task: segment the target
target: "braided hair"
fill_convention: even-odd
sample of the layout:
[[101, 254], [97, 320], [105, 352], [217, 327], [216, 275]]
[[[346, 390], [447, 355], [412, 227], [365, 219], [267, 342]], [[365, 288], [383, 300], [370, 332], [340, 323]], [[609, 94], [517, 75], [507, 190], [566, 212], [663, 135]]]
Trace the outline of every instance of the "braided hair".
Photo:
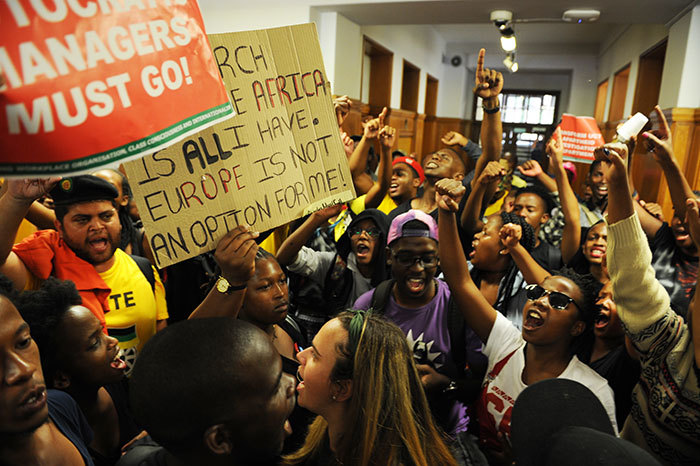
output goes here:
[[[512, 297], [514, 293], [515, 282], [519, 271], [514, 261], [511, 260], [502, 279], [499, 287], [496, 301], [494, 307], [505, 315], [506, 314]], [[533, 228], [521, 217], [510, 212], [501, 212], [500, 215], [503, 226], [509, 223], [521, 226], [522, 235], [519, 241], [528, 252], [531, 252], [535, 245], [536, 240]], [[481, 279], [479, 269], [473, 268], [471, 272], [472, 278], [478, 287]]]

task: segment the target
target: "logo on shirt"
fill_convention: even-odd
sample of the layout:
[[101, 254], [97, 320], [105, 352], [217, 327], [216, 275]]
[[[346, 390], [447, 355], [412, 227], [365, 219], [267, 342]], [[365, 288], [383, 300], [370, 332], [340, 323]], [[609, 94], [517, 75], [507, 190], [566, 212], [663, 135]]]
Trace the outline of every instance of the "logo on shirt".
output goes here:
[[436, 352], [431, 352], [431, 349], [434, 344], [434, 340], [427, 342], [423, 341], [424, 333], [421, 333], [418, 337], [414, 339], [412, 329], [409, 329], [406, 337], [409, 346], [412, 350], [416, 364], [427, 364], [432, 366], [436, 369], [441, 368], [444, 364], [440, 362], [436, 362], [437, 358], [442, 354], [440, 351]]

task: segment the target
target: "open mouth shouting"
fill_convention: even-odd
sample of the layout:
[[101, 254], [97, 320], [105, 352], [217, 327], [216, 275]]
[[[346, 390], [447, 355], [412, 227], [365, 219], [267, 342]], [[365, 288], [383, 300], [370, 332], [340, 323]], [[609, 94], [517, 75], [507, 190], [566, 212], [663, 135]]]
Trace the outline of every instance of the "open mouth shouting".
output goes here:
[[610, 321], [610, 311], [603, 307], [601, 307], [598, 314], [595, 319], [594, 325], [596, 330], [601, 330], [607, 327]]
[[124, 359], [124, 355], [122, 349], [117, 349], [116, 354], [110, 362], [110, 367], [118, 371], [125, 371], [127, 367], [126, 361]]
[[524, 315], [523, 329], [529, 331], [536, 330], [544, 324], [544, 319], [541, 314], [537, 309], [533, 308], [528, 310], [525, 316]]
[[363, 242], [358, 242], [356, 248], [356, 255], [359, 260], [363, 259], [368, 260], [370, 259], [371, 251], [371, 249], [367, 243]]
[[109, 248], [109, 241], [107, 235], [86, 240], [90, 250], [97, 254], [102, 254], [106, 252]]

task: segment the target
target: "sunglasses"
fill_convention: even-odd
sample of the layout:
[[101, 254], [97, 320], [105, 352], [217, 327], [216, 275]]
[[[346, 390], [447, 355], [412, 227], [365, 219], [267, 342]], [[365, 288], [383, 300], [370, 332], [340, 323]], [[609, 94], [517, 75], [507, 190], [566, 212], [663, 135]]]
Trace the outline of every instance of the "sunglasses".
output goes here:
[[437, 265], [438, 260], [437, 255], [433, 254], [427, 254], [418, 256], [414, 256], [409, 254], [400, 254], [393, 254], [394, 258], [399, 265], [405, 267], [412, 267], [415, 263], [420, 263], [423, 268], [433, 267]]
[[569, 303], [572, 303], [580, 310], [579, 306], [574, 299], [563, 293], [556, 291], [545, 290], [542, 286], [535, 284], [530, 284], [525, 287], [528, 299], [533, 301], [547, 295], [550, 306], [555, 309], [562, 310], [566, 309]]
[[377, 238], [380, 234], [381, 233], [379, 229], [375, 228], [371, 228], [367, 229], [355, 227], [353, 228], [348, 230], [348, 232], [351, 237], [356, 236], [360, 236], [364, 231], [371, 238]]

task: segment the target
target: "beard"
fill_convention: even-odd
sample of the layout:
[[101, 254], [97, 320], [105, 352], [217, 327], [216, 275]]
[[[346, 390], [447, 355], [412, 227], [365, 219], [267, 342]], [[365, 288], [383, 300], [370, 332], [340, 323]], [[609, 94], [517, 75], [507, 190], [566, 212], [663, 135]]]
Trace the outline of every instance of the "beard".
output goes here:
[[107, 231], [106, 237], [108, 254], [103, 254], [98, 257], [94, 257], [91, 253], [89, 244], [87, 244], [87, 239], [82, 243], [74, 242], [66, 235], [64, 229], [63, 239], [67, 246], [81, 259], [93, 265], [101, 264], [112, 258], [120, 243], [121, 232], [119, 232], [114, 236]]

